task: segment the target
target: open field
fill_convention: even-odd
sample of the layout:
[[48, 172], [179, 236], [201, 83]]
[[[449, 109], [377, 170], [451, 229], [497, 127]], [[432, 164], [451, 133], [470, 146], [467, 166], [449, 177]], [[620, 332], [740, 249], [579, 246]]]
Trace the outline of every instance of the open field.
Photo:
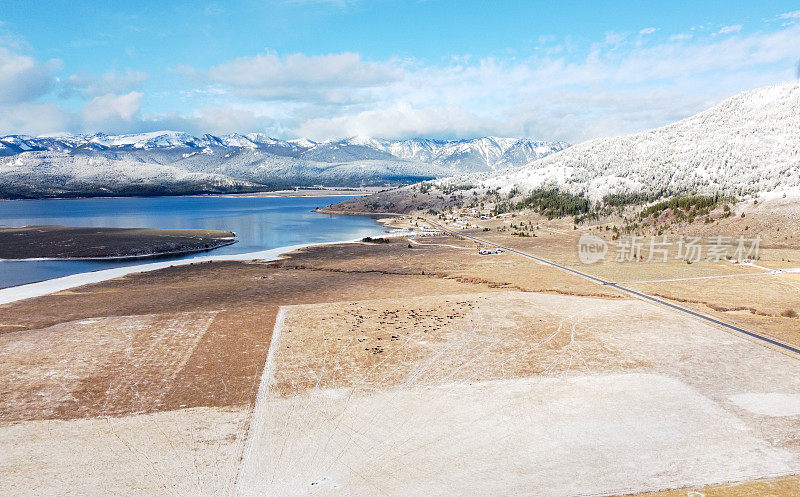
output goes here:
[[[135, 275], [0, 307], [0, 399], [0, 453], [0, 481], [16, 495], [70, 494], [91, 495], [224, 495], [236, 470], [247, 423], [271, 337], [275, 315], [280, 305], [347, 299], [364, 299], [379, 292], [387, 297], [461, 292], [492, 291], [488, 286], [442, 278], [384, 272], [344, 272], [274, 268], [263, 264], [212, 263], [190, 265]], [[98, 456], [107, 462], [105, 466], [96, 465]]]
[[745, 327], [761, 331], [784, 342], [796, 345], [800, 344], [800, 321], [797, 317], [800, 312], [800, 274], [777, 274], [732, 281], [718, 280], [687, 280], [636, 284], [631, 286], [647, 293], [663, 297], [680, 304], [706, 314], [713, 315], [729, 322], [735, 322]]
[[737, 482], [703, 487], [689, 488], [630, 494], [626, 494], [627, 497], [736, 497], [773, 496], [789, 496], [800, 495], [800, 479], [792, 476], [761, 479], [744, 482]]
[[[136, 275], [0, 307], [0, 338], [4, 343], [0, 392], [1, 397], [19, 399], [19, 403], [3, 402], [0, 423], [22, 420], [117, 415], [204, 406], [245, 406], [252, 400], [270, 340], [274, 317], [279, 305], [369, 297], [379, 291], [388, 296], [485, 291], [488, 287], [439, 278], [375, 273], [339, 273], [277, 269], [258, 264], [214, 263], [185, 266]], [[42, 392], [67, 389], [62, 396], [48, 397]], [[37, 373], [55, 371], [53, 379]], [[51, 354], [50, 350], [63, 350], [63, 355]], [[122, 388], [108, 388], [110, 380]]]
[[500, 494], [537, 495], [589, 495], [717, 483], [800, 471], [800, 417], [767, 408], [759, 400], [743, 402], [739, 396], [779, 392], [795, 397], [800, 381], [800, 361], [644, 302], [516, 292], [483, 294], [395, 299], [290, 307], [275, 349], [274, 378], [265, 378], [267, 399], [255, 413], [252, 449], [245, 454], [238, 495], [272, 495], [286, 488], [292, 495], [372, 495], [377, 489], [388, 495]]
[[[480, 238], [538, 256], [559, 264], [577, 269], [588, 274], [657, 296], [730, 323], [736, 323], [793, 345], [800, 345], [800, 266], [800, 248], [761, 246], [760, 259], [752, 264], [733, 264], [727, 260], [713, 261], [704, 260], [690, 264], [672, 257], [666, 262], [617, 262], [611, 234], [604, 233], [610, 248], [605, 260], [589, 265], [580, 262], [577, 249], [579, 237], [587, 230], [573, 230], [563, 221], [547, 222], [536, 216], [518, 216], [517, 223], [540, 224], [539, 228], [532, 231], [537, 236], [521, 237], [499, 231], [497, 221], [481, 222], [493, 228], [488, 232], [473, 230], [464, 232]], [[465, 241], [461, 243], [476, 245], [474, 241]], [[487, 259], [500, 259], [508, 256], [504, 255]], [[642, 253], [647, 257], [646, 242]], [[535, 261], [526, 261], [532, 267]]]
[[188, 229], [184, 230], [151, 229], [139, 228], [95, 228], [52, 226], [27, 226], [19, 228], [0, 228], [0, 259], [54, 258], [59, 259], [89, 259], [146, 257], [159, 255], [191, 253], [205, 251], [235, 243], [235, 234], [229, 231]]
[[318, 247], [284, 260], [270, 263], [276, 267], [344, 272], [388, 272], [458, 280], [470, 283], [486, 285], [496, 288], [512, 288], [525, 291], [549, 292], [617, 298], [622, 295], [612, 289], [601, 286], [543, 265], [537, 265], [509, 254], [496, 257], [484, 257], [477, 253], [477, 244], [471, 241], [457, 240], [450, 237], [419, 238], [418, 244], [411, 244], [405, 239], [393, 240], [390, 244], [368, 245], [333, 245]]
[[143, 415], [73, 420], [28, 421], [1, 427], [0, 474], [3, 483], [0, 494], [11, 496], [146, 496], [178, 495], [193, 496], [224, 496], [235, 480], [238, 459], [244, 439], [248, 410], [241, 409], [193, 408]]
[[[474, 494], [687, 496], [698, 490], [710, 496], [796, 495], [800, 465], [800, 360], [662, 307], [630, 298], [613, 289], [512, 254], [479, 256], [476, 243], [443, 236], [378, 244], [346, 244], [311, 247], [269, 263], [218, 262], [187, 265], [138, 274], [0, 306], [0, 453], [0, 481], [9, 482], [15, 494], [256, 495], [260, 492], [297, 495], [365, 495]], [[637, 288], [717, 302], [742, 302], [774, 313], [793, 298], [792, 274], [763, 275], [763, 268], [728, 264], [605, 264], [579, 267], [624, 281], [680, 279], [676, 282], [637, 283]], [[533, 239], [493, 231], [475, 233], [556, 261], [576, 265], [575, 234], [554, 223]], [[788, 341], [797, 340], [797, 319], [746, 313], [777, 324], [758, 328]], [[111, 472], [96, 463], [99, 456], [119, 470]], [[720, 280], [725, 292], [711, 291]], [[771, 255], [758, 263], [770, 268]]]

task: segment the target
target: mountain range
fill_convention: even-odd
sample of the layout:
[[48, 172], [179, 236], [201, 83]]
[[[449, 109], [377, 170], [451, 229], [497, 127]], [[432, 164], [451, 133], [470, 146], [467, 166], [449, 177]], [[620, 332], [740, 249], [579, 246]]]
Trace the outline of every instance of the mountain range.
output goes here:
[[164, 131], [126, 135], [67, 135], [37, 136], [12, 135], [0, 137], [0, 198], [28, 198], [58, 196], [147, 195], [240, 192], [272, 190], [297, 186], [396, 186], [436, 178], [483, 171], [493, 171], [521, 165], [568, 147], [567, 143], [535, 141], [526, 139], [488, 137], [465, 140], [412, 139], [391, 141], [359, 136], [346, 139], [315, 142], [307, 139], [279, 140], [260, 133], [193, 136], [183, 132]]
[[518, 168], [477, 174], [439, 181], [442, 185], [466, 182], [488, 189], [529, 191], [544, 186], [556, 186], [563, 190], [597, 200], [610, 193], [718, 193], [736, 196], [800, 187], [800, 82], [794, 81], [780, 85], [766, 87], [740, 93], [705, 111], [663, 127], [631, 135], [596, 139], [581, 143]]
[[800, 191], [800, 82], [794, 81], [740, 93], [707, 110], [664, 127], [630, 135], [589, 140], [518, 167], [450, 177], [429, 182], [424, 191], [408, 187], [340, 204], [338, 210], [370, 210], [405, 211], [417, 208], [439, 208], [449, 203], [458, 204], [460, 198], [470, 201], [490, 194], [495, 198], [521, 197], [534, 190], [554, 188], [598, 202], [610, 194], [633, 194], [641, 198], [682, 194], [720, 194], [735, 197], [771, 192]]

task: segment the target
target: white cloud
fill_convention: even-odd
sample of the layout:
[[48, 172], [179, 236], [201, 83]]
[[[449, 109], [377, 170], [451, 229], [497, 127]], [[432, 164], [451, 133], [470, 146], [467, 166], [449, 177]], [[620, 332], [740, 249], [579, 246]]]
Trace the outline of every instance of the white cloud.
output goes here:
[[[271, 54], [236, 59], [205, 72], [206, 81], [184, 95], [201, 103], [214, 100], [215, 118], [208, 107], [187, 117], [197, 127], [207, 126], [216, 132], [249, 131], [254, 126], [278, 136], [303, 136], [318, 139], [355, 135], [375, 135], [389, 138], [415, 136], [463, 137], [487, 134], [520, 135], [574, 142], [600, 136], [633, 132], [666, 124], [707, 107], [734, 93], [792, 78], [794, 55], [786, 48], [800, 46], [800, 27], [736, 37], [679, 34], [655, 43], [611, 31], [579, 57], [575, 45], [562, 52], [549, 51], [528, 57], [502, 58], [449, 57], [434, 65], [412, 60], [365, 61], [355, 54], [299, 55], [280, 57]], [[204, 72], [184, 67], [181, 72], [202, 76]]]
[[[388, 137], [465, 137], [490, 134], [576, 141], [602, 136], [633, 132], [669, 123], [707, 107], [736, 92], [792, 79], [800, 49], [800, 24], [765, 32], [715, 37], [712, 28], [662, 37], [631, 33], [609, 33], [585, 49], [568, 39], [542, 38], [548, 45], [530, 55], [479, 58], [468, 54], [440, 58], [437, 62], [393, 58], [371, 62], [354, 53], [318, 55], [295, 54], [283, 56], [270, 53], [233, 59], [208, 69], [177, 65], [170, 73], [181, 76], [182, 86], [155, 98], [173, 107], [156, 115], [141, 107], [145, 100], [140, 88], [147, 75], [133, 71], [71, 77], [60, 88], [73, 88], [75, 98], [86, 100], [82, 110], [75, 114], [37, 100], [53, 86], [53, 67], [6, 50], [15, 60], [10, 80], [45, 82], [39, 86], [5, 85], [8, 104], [0, 107], [0, 128], [5, 132], [90, 131], [129, 132], [171, 128], [198, 134], [259, 131], [282, 137], [306, 136], [319, 139], [361, 134]], [[37, 119], [25, 117], [25, 110]]]
[[399, 80], [403, 74], [402, 68], [392, 61], [380, 63], [364, 61], [359, 54], [353, 53], [308, 56], [298, 53], [283, 57], [273, 54], [263, 54], [252, 57], [242, 57], [209, 69], [208, 76], [210, 81], [229, 86], [244, 97], [267, 99], [318, 99], [321, 92], [380, 86]]
[[642, 35], [647, 35], [655, 33], [656, 29], [657, 28], [652, 27], [648, 27], [639, 31], [639, 34]]
[[800, 19], [800, 10], [799, 10], [797, 11], [796, 11], [784, 13], [778, 16], [781, 19], [787, 20], [790, 19]]
[[741, 25], [728, 25], [730, 26], [725, 26], [720, 29], [716, 34], [722, 35], [727, 34], [737, 33], [740, 32], [743, 26]]
[[352, 115], [339, 116], [328, 118], [317, 118], [306, 121], [296, 130], [296, 135], [318, 140], [331, 139], [344, 136], [366, 135], [380, 137], [403, 137], [430, 136], [444, 138], [458, 136], [473, 136], [487, 134], [499, 124], [465, 111], [457, 106], [434, 106], [422, 108], [414, 108], [406, 103], [401, 102], [390, 108], [365, 111]]
[[15, 37], [3, 29], [2, 22], [0, 22], [0, 134], [36, 134], [69, 129], [72, 123], [71, 114], [55, 104], [36, 102], [39, 98], [45, 95], [54, 87], [56, 80], [54, 73], [60, 69], [62, 63], [56, 59], [40, 62], [22, 52], [29, 49], [25, 40]]
[[138, 114], [143, 93], [137, 92], [132, 92], [122, 95], [111, 94], [111, 93], [94, 97], [85, 104], [81, 112], [85, 127], [97, 131], [116, 130], [123, 126], [130, 125]]
[[70, 95], [76, 93], [82, 93], [90, 97], [94, 97], [111, 93], [118, 94], [129, 92], [135, 90], [139, 90], [144, 82], [148, 79], [148, 75], [144, 72], [128, 70], [124, 72], [110, 71], [99, 76], [92, 74], [78, 74], [69, 76], [63, 83], [63, 94]]
[[508, 60], [488, 58], [472, 61], [460, 60], [446, 66], [425, 66], [407, 65], [402, 79], [380, 87], [354, 90], [350, 98], [360, 97], [364, 103], [314, 109], [319, 114], [304, 120], [294, 128], [294, 135], [320, 138], [358, 134], [385, 136], [435, 135], [448, 136], [472, 136], [476, 134], [503, 134], [565, 139], [574, 142], [594, 137], [633, 132], [666, 124], [703, 109], [736, 92], [786, 80], [792, 78], [795, 54], [786, 47], [800, 47], [800, 29], [792, 28], [744, 37], [699, 39], [689, 45], [687, 36], [642, 46], [625, 40], [623, 35], [608, 34], [605, 44], [596, 45], [581, 60], [550, 56]]
[[0, 105], [0, 135], [15, 134], [29, 134], [33, 135], [63, 131], [69, 131], [73, 126], [73, 117], [59, 106], [51, 103], [40, 103], [20, 102], [22, 103]]
[[173, 113], [163, 115], [149, 116], [139, 122], [137, 130], [142, 131], [154, 131], [166, 129], [176, 129], [199, 135], [206, 133], [217, 134], [222, 134], [234, 132], [275, 131], [279, 128], [280, 124], [270, 117], [245, 108], [234, 106], [221, 107], [205, 106], [188, 115]]
[[53, 72], [59, 69], [61, 64], [59, 60], [51, 60], [41, 64], [29, 56], [22, 55], [0, 45], [0, 103], [8, 103], [29, 102], [49, 92], [55, 81]]
[[[62, 63], [56, 59], [41, 62], [30, 56], [20, 53], [23, 48], [22, 42], [6, 43], [4, 37], [0, 42], [0, 134], [38, 134], [54, 132], [71, 132], [102, 129], [106, 126], [120, 130], [135, 123], [139, 112], [142, 93], [127, 90], [139, 86], [147, 78], [146, 74], [135, 71], [118, 72], [112, 71], [100, 76], [88, 75], [72, 76], [61, 82], [54, 74], [61, 69]], [[44, 97], [53, 94], [57, 89], [60, 96], [71, 93], [80, 96], [92, 97], [83, 107], [80, 113], [76, 113], [57, 103], [42, 101]]]

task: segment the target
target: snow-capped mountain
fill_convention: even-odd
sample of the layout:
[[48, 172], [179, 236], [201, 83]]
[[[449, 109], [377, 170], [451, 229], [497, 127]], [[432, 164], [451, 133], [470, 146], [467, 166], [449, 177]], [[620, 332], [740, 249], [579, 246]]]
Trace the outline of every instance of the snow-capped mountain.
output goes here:
[[307, 139], [279, 140], [259, 133], [193, 136], [183, 132], [163, 131], [128, 135], [58, 135], [37, 137], [18, 135], [0, 137], [0, 197], [28, 197], [33, 196], [156, 193], [161, 186], [165, 192], [249, 191], [320, 184], [325, 186], [398, 185], [470, 172], [489, 171], [520, 165], [569, 146], [561, 142], [544, 142], [510, 138], [485, 138], [447, 141], [420, 139], [393, 141], [362, 137], [316, 142]]
[[[762, 88], [738, 94], [707, 110], [675, 123], [656, 129], [626, 136], [596, 139], [572, 146], [519, 167], [454, 176], [427, 182], [424, 189], [413, 185], [339, 203], [333, 210], [352, 211], [408, 212], [462, 205], [487, 197], [519, 200], [528, 193], [539, 188], [552, 188], [587, 197], [594, 202], [601, 201], [608, 194], [651, 194], [667, 196], [686, 193], [721, 194], [738, 197], [763, 194], [767, 197], [790, 193], [795, 196], [800, 192], [800, 82], [790, 82], [781, 85]], [[407, 145], [410, 153], [423, 154], [415, 143]]]
[[523, 192], [546, 186], [557, 186], [572, 193], [587, 195], [590, 199], [599, 200], [607, 193], [658, 192], [676, 193], [691, 192], [742, 195], [800, 187], [800, 82], [790, 82], [785, 84], [748, 91], [734, 96], [703, 112], [664, 127], [632, 135], [591, 140], [532, 162], [522, 167], [437, 181], [441, 186], [461, 184], [476, 185], [478, 190], [495, 189], [507, 193], [514, 189]]
[[394, 155], [402, 158], [420, 160], [442, 165], [453, 165], [456, 169], [465, 164], [480, 164], [491, 170], [495, 170], [527, 163], [568, 147], [565, 142], [547, 142], [526, 140], [511, 138], [484, 137], [471, 140], [455, 141], [415, 140], [407, 140], [390, 143], [387, 150]]

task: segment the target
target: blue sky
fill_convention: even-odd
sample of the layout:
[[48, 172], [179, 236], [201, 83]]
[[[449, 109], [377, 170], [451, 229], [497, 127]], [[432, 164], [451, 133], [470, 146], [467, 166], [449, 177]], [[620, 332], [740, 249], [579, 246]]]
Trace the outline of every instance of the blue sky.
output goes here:
[[197, 133], [264, 132], [276, 136], [322, 139], [359, 134], [387, 137], [430, 136], [449, 138], [491, 134], [580, 141], [594, 137], [638, 131], [680, 119], [739, 91], [795, 79], [800, 51], [800, 11], [796, 2], [626, 2], [616, 1], [528, 2], [333, 0], [254, 0], [215, 2], [115, 1], [105, 2], [3, 0], [0, 21], [0, 133], [132, 132], [171, 128]]

